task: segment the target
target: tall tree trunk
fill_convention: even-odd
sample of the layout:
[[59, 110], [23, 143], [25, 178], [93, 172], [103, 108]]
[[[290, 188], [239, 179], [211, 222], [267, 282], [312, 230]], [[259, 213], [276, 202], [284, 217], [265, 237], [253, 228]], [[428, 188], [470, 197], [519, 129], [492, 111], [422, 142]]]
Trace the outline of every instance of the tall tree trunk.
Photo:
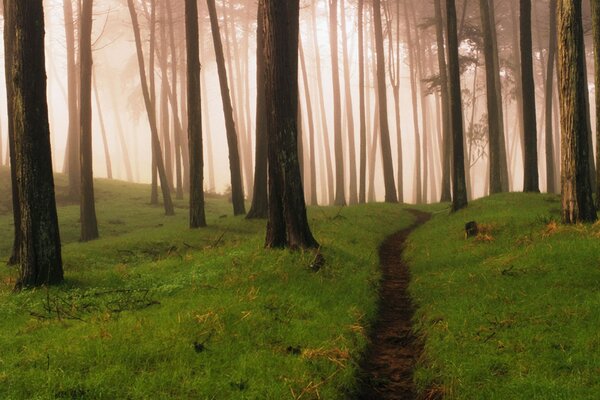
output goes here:
[[349, 157], [348, 161], [349, 177], [349, 204], [353, 205], [358, 203], [357, 188], [356, 153], [355, 142], [354, 119], [354, 113], [351, 88], [350, 69], [350, 65], [348, 53], [348, 41], [346, 27], [346, 7], [345, 0], [340, 0], [342, 40], [342, 48], [344, 68], [345, 98], [347, 124], [348, 146]]
[[176, 188], [173, 184], [173, 149], [171, 143], [170, 118], [169, 111], [169, 102], [168, 93], [169, 89], [168, 58], [169, 53], [167, 43], [166, 21], [167, 19], [165, 2], [161, 2], [160, 13], [160, 33], [160, 46], [156, 46], [157, 54], [159, 58], [159, 66], [161, 73], [160, 102], [160, 130], [161, 132], [166, 175], [171, 189]]
[[442, 171], [442, 183], [441, 202], [447, 202], [451, 201], [451, 158], [452, 150], [451, 146], [452, 142], [451, 137], [449, 107], [447, 70], [445, 49], [444, 28], [444, 24], [441, 4], [441, 0], [434, 0], [436, 20], [436, 35], [437, 43], [438, 65], [440, 80], [440, 90], [442, 113], [443, 156]]
[[364, 29], [363, 25], [364, 17], [364, 0], [358, 0], [358, 51], [359, 73], [359, 99], [360, 121], [360, 156], [359, 179], [359, 203], [364, 204], [366, 201], [366, 167], [367, 161], [366, 157], [367, 139], [366, 131], [367, 127], [365, 104], [365, 66]]
[[[546, 75], [545, 110], [545, 141], [546, 163], [546, 171], [547, 193], [556, 193], [556, 188], [555, 184], [556, 176], [556, 169], [554, 159], [554, 146], [553, 123], [552, 114], [553, 116], [553, 97], [554, 85], [555, 57], [557, 45], [556, 26], [556, 18], [557, 0], [550, 0], [549, 7], [549, 41], [547, 67]], [[593, 8], [596, 2], [592, 1]], [[597, 85], [600, 84], [600, 81], [596, 81]], [[597, 100], [597, 107], [600, 105]]]
[[160, 141], [158, 135], [158, 130], [156, 120], [155, 103], [152, 102], [146, 76], [145, 66], [140, 33], [136, 10], [134, 5], [133, 0], [127, 0], [129, 11], [132, 21], [136, 46], [136, 50], [139, 68], [140, 78], [145, 105], [149, 121], [152, 142], [156, 144], [152, 148], [157, 167], [163, 199], [165, 214], [169, 216], [174, 215], [174, 209], [171, 197], [169, 185], [167, 179], [163, 160], [161, 152]]
[[63, 275], [59, 229], [56, 209], [46, 93], [46, 78], [44, 44], [44, 16], [42, 0], [4, 0], [4, 21], [5, 59], [10, 125], [13, 129], [14, 148], [12, 168], [17, 176], [18, 205], [20, 220], [20, 234], [19, 253], [20, 271], [16, 285], [16, 289], [59, 283], [63, 281]]
[[267, 227], [266, 247], [315, 248], [319, 246], [309, 228], [304, 198], [297, 150], [298, 142], [297, 130], [298, 92], [298, 48], [299, 26], [299, 0], [292, 0], [284, 2], [277, 0], [264, 0], [264, 48], [266, 71], [265, 97], [268, 111], [267, 126], [269, 162], [269, 219]]
[[453, 198], [452, 207], [453, 211], [457, 211], [467, 206], [467, 193], [465, 181], [463, 137], [463, 126], [462, 107], [459, 60], [455, 0], [447, 0], [447, 21], [448, 55], [449, 88], [450, 102], [450, 108], [453, 142]]
[[98, 116], [101, 129], [102, 138], [103, 142], [103, 147], [107, 172], [107, 179], [113, 179], [112, 165], [105, 123], [99, 96], [95, 70], [92, 67], [92, 82]]
[[377, 59], [377, 81], [379, 104], [379, 112], [380, 126], [381, 144], [385, 190], [385, 201], [393, 203], [398, 202], [395, 184], [388, 123], [387, 108], [387, 99], [385, 77], [385, 65], [381, 11], [381, 4], [380, 0], [373, 0], [373, 7], [376, 51]]
[[[600, 4], [596, 1], [591, 1], [593, 32], [594, 63], [595, 67], [594, 78], [595, 76], [595, 100], [596, 122], [596, 193], [596, 207], [600, 209], [600, 88], [600, 9]], [[551, 0], [555, 3], [557, 0]]]
[[93, 0], [83, 0], [80, 27], [80, 39], [79, 43], [80, 57], [80, 136], [81, 187], [80, 198], [80, 219], [81, 229], [80, 240], [84, 242], [96, 239], [99, 235], [95, 207], [95, 201], [93, 179], [92, 121], [92, 104], [91, 100], [92, 78], [92, 52], [91, 43]]
[[318, 205], [317, 195], [316, 180], [315, 145], [315, 131], [313, 114], [313, 110], [309, 88], [308, 76], [307, 71], [303, 47], [301, 37], [299, 37], [299, 47], [303, 81], [304, 86], [305, 98], [309, 132], [309, 153], [308, 157], [309, 161], [310, 187], [310, 205]]
[[346, 205], [345, 192], [345, 180], [344, 163], [341, 112], [341, 102], [338, 51], [338, 20], [337, 15], [338, 11], [338, 0], [329, 0], [330, 24], [330, 43], [332, 63], [333, 102], [334, 134], [335, 166], [336, 172], [335, 205], [341, 206]]
[[[515, 96], [516, 102], [516, 112], [517, 116], [516, 120], [517, 132], [522, 153], [523, 167], [525, 164], [525, 154], [524, 150], [525, 146], [524, 139], [525, 136], [523, 106], [522, 89], [521, 58], [519, 40], [519, 21], [515, 7], [516, 1], [510, 1], [509, 4], [513, 31], [511, 35], [513, 58], [512, 62], [514, 77], [514, 90], [517, 95]], [[516, 154], [514, 158], [516, 159]]]
[[75, 42], [75, 29], [72, 0], [63, 0], [63, 7], [65, 26], [67, 61], [68, 111], [69, 118], [68, 125], [66, 156], [66, 170], [69, 180], [69, 197], [72, 199], [78, 199], [80, 194], [80, 176], [79, 153], [79, 115], [77, 95], [77, 76]]
[[501, 118], [498, 113], [500, 107], [497, 96], [498, 90], [496, 86], [497, 81], [495, 76], [496, 72], [494, 64], [494, 51], [492, 30], [497, 29], [491, 23], [491, 19], [488, 0], [480, 0], [480, 13], [482, 25], [484, 44], [484, 53], [486, 73], [486, 86], [487, 98], [489, 145], [489, 184], [490, 194], [501, 193], [503, 188], [501, 166], [500, 136], [503, 133], [499, 131], [501, 125]]
[[202, 116], [200, 88], [200, 67], [198, 34], [198, 13], [197, 0], [185, 0], [186, 39], [187, 59], [187, 75], [188, 125], [188, 136], [190, 160], [190, 228], [197, 228], [206, 226], [204, 203], [203, 147], [202, 140]]
[[[397, 146], [396, 150], [397, 154], [397, 164], [398, 166], [396, 179], [398, 201], [402, 203], [404, 200], [403, 173], [404, 175], [403, 160], [403, 150], [402, 137], [401, 120], [400, 77], [400, 66], [401, 62], [400, 49], [400, 3], [399, 0], [396, 4], [396, 40], [393, 39], [391, 27], [388, 29], [390, 53], [390, 74], [392, 82], [394, 101], [394, 106]], [[394, 49], [394, 41], [395, 43], [395, 52]], [[394, 58], [395, 53], [395, 60], [391, 60]]]
[[207, 4], [209, 12], [213, 39], [216, 57], [224, 112], [229, 153], [231, 180], [232, 199], [234, 215], [238, 215], [245, 214], [244, 194], [243, 190], [238, 142], [238, 137], [233, 116], [233, 111], [228, 84], [222, 43], [220, 34], [217, 14], [214, 0], [207, 0]]
[[524, 143], [524, 186], [523, 191], [528, 192], [539, 192], [539, 187], [537, 147], [536, 109], [535, 100], [535, 87], [533, 71], [533, 59], [531, 29], [531, 0], [520, 0], [520, 37], [521, 67], [523, 110], [523, 125], [525, 134]]
[[587, 81], [585, 75], [585, 53], [582, 20], [582, 0], [559, 0], [557, 9], [558, 27], [558, 71], [560, 100], [562, 163], [562, 214], [564, 223], [592, 222], [597, 219], [596, 212], [592, 197], [593, 188], [590, 181], [588, 155], [590, 150], [588, 144], [589, 129], [586, 120], [588, 111], [586, 104]]
[[253, 198], [252, 204], [247, 216], [248, 219], [268, 218], [267, 165], [267, 140], [266, 125], [267, 111], [265, 101], [265, 75], [264, 40], [264, 0], [259, 0], [257, 15], [257, 53], [256, 57], [257, 63], [257, 78], [256, 121], [255, 169]]

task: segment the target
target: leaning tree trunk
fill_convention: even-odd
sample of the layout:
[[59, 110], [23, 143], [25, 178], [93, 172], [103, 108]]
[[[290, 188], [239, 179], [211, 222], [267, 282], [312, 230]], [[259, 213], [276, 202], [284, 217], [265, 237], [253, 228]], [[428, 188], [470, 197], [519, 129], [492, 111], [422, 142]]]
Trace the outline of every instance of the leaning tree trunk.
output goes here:
[[452, 145], [451, 137], [449, 107], [449, 101], [447, 71], [444, 34], [443, 32], [444, 26], [441, 5], [441, 0], [435, 0], [436, 30], [438, 64], [440, 79], [440, 89], [442, 108], [442, 139], [443, 143], [442, 182], [441, 202], [448, 202], [452, 200], [451, 195], [451, 156], [452, 152], [451, 143]]
[[558, 69], [561, 125], [562, 169], [562, 215], [564, 223], [592, 222], [597, 219], [595, 206], [592, 197], [592, 189], [590, 180], [588, 155], [590, 150], [588, 143], [589, 134], [587, 120], [587, 112], [585, 93], [587, 89], [584, 64], [585, 60], [585, 53], [582, 20], [582, 0], [559, 0], [557, 9], [558, 27]]
[[266, 123], [267, 113], [265, 101], [265, 76], [264, 41], [264, 18], [263, 14], [264, 10], [263, 0], [259, 0], [257, 15], [257, 53], [256, 57], [257, 65], [257, 85], [256, 114], [256, 131], [254, 185], [252, 204], [250, 210], [247, 215], [248, 219], [268, 218], [267, 172], [267, 144]]
[[343, 146], [341, 112], [340, 87], [338, 49], [338, 20], [337, 16], [338, 0], [329, 0], [330, 22], [330, 43], [332, 63], [333, 102], [334, 136], [334, 147], [336, 172], [335, 187], [335, 200], [334, 204], [340, 206], [346, 205], [345, 194], [345, 183], [344, 163]]
[[217, 63], [225, 120], [227, 139], [229, 151], [229, 156], [231, 179], [232, 201], [233, 203], [234, 215], [238, 215], [245, 214], [244, 196], [241, 172], [240, 158], [238, 144], [238, 137], [233, 116], [233, 111], [227, 78], [222, 40], [221, 39], [217, 14], [214, 0], [207, 0], [207, 4], [209, 12], [213, 39]]
[[197, 0], [185, 0], [186, 39], [187, 59], [187, 89], [188, 111], [188, 134], [190, 161], [190, 228], [206, 227], [204, 203], [204, 192], [203, 188], [204, 180], [203, 170], [202, 117], [200, 87], [200, 67], [198, 33], [198, 15]]
[[155, 105], [150, 96], [150, 92], [146, 78], [145, 66], [141, 38], [137, 16], [133, 0], [127, 0], [129, 10], [132, 21], [136, 46], [136, 50], [139, 68], [140, 77], [143, 95], [151, 132], [151, 139], [154, 144], [152, 148], [157, 167], [163, 199], [165, 214], [169, 216], [174, 215], [174, 210], [173, 203], [171, 198], [170, 189], [167, 179], [159, 140], [156, 120]]
[[533, 69], [533, 59], [531, 29], [531, 0], [520, 0], [520, 40], [522, 91], [523, 110], [524, 144], [524, 184], [523, 191], [528, 192], [539, 192], [539, 187], [537, 147], [536, 109], [535, 100], [535, 87]]
[[[549, 19], [549, 42], [547, 66], [546, 76], [545, 109], [545, 141], [547, 193], [556, 193], [555, 181], [557, 172], [554, 160], [553, 109], [553, 102], [555, 59], [557, 43], [557, 38], [556, 31], [557, 27], [556, 14], [557, 0], [550, 0]], [[592, 1], [592, 7], [599, 8], [596, 1]], [[600, 107], [599, 96], [596, 101], [597, 107]], [[596, 80], [596, 87], [599, 87], [600, 81]], [[598, 90], [595, 95], [600, 96], [600, 92]], [[600, 64], [599, 62], [596, 68], [599, 68]], [[599, 159], [597, 164], [600, 165], [600, 158]], [[598, 153], [598, 157], [600, 157], [600, 153]], [[600, 40], [598, 44], [600, 47]]]
[[291, 0], [284, 2], [277, 0], [264, 0], [264, 50], [266, 70], [266, 103], [268, 111], [267, 126], [269, 162], [269, 220], [267, 228], [266, 247], [315, 248], [319, 246], [310, 230], [307, 217], [298, 156], [297, 114], [298, 108], [298, 47], [299, 25], [299, 0]]
[[91, 43], [93, 0], [83, 0], [80, 27], [80, 39], [79, 43], [80, 53], [80, 159], [81, 172], [80, 193], [80, 223], [81, 227], [80, 240], [84, 242], [97, 239], [99, 235], [95, 207], [95, 199], [93, 181], [92, 121], [92, 104], [91, 100], [92, 78], [92, 52]]
[[385, 201], [393, 203], [397, 202], [397, 195], [394, 178], [394, 173], [391, 149], [387, 110], [387, 99], [385, 77], [385, 63], [383, 41], [383, 34], [381, 12], [381, 4], [380, 0], [374, 0], [373, 5], [377, 67], [377, 85], [378, 89], [381, 144], [385, 190]]
[[464, 162], [463, 133], [462, 101], [461, 96], [460, 73], [459, 65], [456, 10], [454, 0], [447, 0], [447, 26], [448, 48], [448, 59], [450, 110], [453, 140], [453, 195], [452, 208], [454, 212], [468, 206]]
[[17, 176], [18, 207], [20, 211], [20, 227], [21, 239], [19, 245], [20, 272], [16, 285], [16, 289], [59, 283], [63, 281], [63, 275], [60, 239], [55, 199], [47, 103], [46, 98], [46, 79], [44, 41], [44, 16], [42, 0], [4, 0], [4, 18], [5, 58], [9, 116], [14, 132], [14, 157], [12, 166]]

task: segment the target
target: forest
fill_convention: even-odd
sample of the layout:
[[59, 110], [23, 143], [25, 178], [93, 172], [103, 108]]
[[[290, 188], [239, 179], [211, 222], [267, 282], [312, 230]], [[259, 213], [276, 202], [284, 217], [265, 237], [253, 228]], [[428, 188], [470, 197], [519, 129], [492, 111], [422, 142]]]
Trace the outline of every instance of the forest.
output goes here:
[[589, 0], [1, 0], [0, 113], [0, 399], [596, 399], [600, 389], [600, 89], [600, 2]]

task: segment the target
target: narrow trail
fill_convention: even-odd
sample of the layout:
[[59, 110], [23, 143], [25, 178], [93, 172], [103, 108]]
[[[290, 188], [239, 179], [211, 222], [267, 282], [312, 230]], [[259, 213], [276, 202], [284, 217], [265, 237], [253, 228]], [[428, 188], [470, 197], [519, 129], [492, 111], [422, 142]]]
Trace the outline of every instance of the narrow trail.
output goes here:
[[402, 258], [406, 240], [410, 233], [430, 219], [431, 215], [417, 210], [408, 210], [417, 218], [411, 226], [388, 237], [380, 247], [379, 254], [382, 271], [378, 316], [370, 336], [370, 344], [361, 365], [361, 385], [357, 399], [364, 400], [417, 399], [413, 383], [413, 368], [422, 351], [422, 345], [412, 334], [412, 320], [414, 309], [408, 290], [410, 279], [409, 267]]

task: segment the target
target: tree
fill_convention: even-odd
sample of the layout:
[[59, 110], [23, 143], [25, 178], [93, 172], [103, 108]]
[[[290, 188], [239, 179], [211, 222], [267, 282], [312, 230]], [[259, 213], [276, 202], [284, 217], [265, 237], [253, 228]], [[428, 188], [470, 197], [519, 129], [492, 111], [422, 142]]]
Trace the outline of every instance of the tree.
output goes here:
[[338, 20], [337, 16], [338, 0], [329, 0], [330, 22], [330, 43], [332, 63], [333, 102], [334, 134], [334, 142], [336, 174], [335, 200], [334, 204], [340, 206], [346, 205], [345, 194], [345, 188], [344, 159], [343, 152], [341, 110], [339, 67], [338, 42]]
[[394, 203], [398, 201], [394, 178], [394, 174], [391, 150], [390, 138], [387, 111], [387, 99], [385, 77], [385, 61], [383, 43], [383, 34], [381, 12], [381, 4], [380, 0], [373, 0], [373, 7], [377, 64], [377, 81], [379, 104], [379, 114], [382, 156], [383, 160], [383, 164], [385, 191], [385, 201]]
[[488, 0], [480, 0], [480, 13], [482, 25], [484, 44], [483, 42], [486, 73], [487, 104], [488, 114], [489, 150], [489, 171], [490, 193], [493, 194], [502, 192], [503, 186], [502, 182], [501, 163], [500, 136], [504, 133], [500, 131], [501, 123], [498, 111], [500, 106], [497, 95], [499, 88], [495, 87], [497, 82], [496, 75], [496, 71], [494, 63], [494, 54], [493, 35], [492, 30], [497, 29], [492, 23]]
[[537, 153], [537, 137], [536, 116], [535, 93], [535, 86], [533, 70], [533, 57], [531, 27], [531, 0], [520, 0], [520, 41], [522, 92], [523, 116], [524, 140], [524, 186], [523, 191], [528, 192], [539, 192], [538, 160]]
[[364, 32], [363, 22], [364, 20], [364, 0], [358, 0], [358, 51], [359, 73], [359, 99], [360, 121], [360, 155], [359, 178], [359, 203], [363, 204], [366, 203], [366, 179], [367, 157], [366, 159], [367, 139], [366, 131], [367, 129], [365, 91], [365, 59]]
[[[547, 65], [546, 75], [545, 110], [545, 134], [546, 170], [547, 193], [556, 193], [555, 183], [556, 169], [554, 159], [553, 122], [552, 120], [553, 110], [554, 84], [554, 73], [555, 69], [557, 40], [556, 29], [556, 18], [557, 0], [549, 0], [549, 41]], [[597, 8], [597, 2], [592, 1], [592, 6]], [[596, 81], [597, 88], [600, 81]], [[597, 99], [597, 107], [600, 106]], [[597, 91], [597, 97], [600, 93]]]
[[585, 95], [587, 88], [584, 65], [585, 61], [585, 53], [582, 20], [582, 0], [559, 0], [557, 9], [558, 29], [558, 70], [560, 109], [562, 161], [562, 218], [564, 223], [592, 222], [597, 219], [596, 212], [592, 197], [592, 189], [590, 179], [590, 167], [588, 156], [590, 149], [588, 145], [588, 138], [590, 134], [588, 130], [587, 117], [588, 110]]
[[443, 140], [442, 175], [441, 202], [448, 202], [452, 200], [451, 195], [451, 165], [452, 143], [450, 135], [451, 131], [450, 126], [449, 101], [447, 69], [445, 49], [444, 28], [444, 24], [441, 5], [441, 0], [435, 0], [434, 2], [436, 21], [436, 36], [437, 44], [438, 66], [440, 78], [440, 88], [442, 112], [442, 142]]
[[238, 215], [245, 214], [244, 194], [243, 189], [241, 173], [241, 167], [237, 134], [233, 115], [233, 111], [226, 71], [222, 40], [221, 39], [218, 19], [214, 0], [207, 0], [207, 4], [209, 13], [213, 40], [217, 64], [224, 113], [229, 154], [231, 181], [232, 199], [234, 215]]
[[198, 33], [198, 15], [197, 0], [185, 0], [186, 39], [187, 59], [187, 89], [188, 111], [188, 131], [190, 170], [190, 228], [206, 227], [204, 203], [204, 192], [203, 188], [204, 180], [203, 169], [202, 118], [200, 87], [200, 67]]
[[256, 131], [254, 185], [252, 204], [247, 216], [248, 219], [267, 218], [268, 214], [267, 164], [267, 144], [266, 123], [265, 84], [264, 36], [263, 24], [264, 22], [263, 11], [264, 11], [263, 0], [259, 0], [257, 15], [257, 53], [256, 57], [257, 65], [257, 88], [256, 111]]
[[5, 42], [5, 64], [7, 71], [8, 102], [11, 122], [14, 129], [14, 143], [15, 149], [12, 167], [17, 174], [17, 191], [19, 196], [20, 224], [21, 239], [19, 245], [20, 272], [16, 285], [17, 289], [63, 282], [63, 275], [59, 229], [56, 209], [46, 93], [46, 80], [44, 38], [44, 16], [42, 0], [4, 0]]
[[[596, 124], [596, 132], [597, 144], [600, 144], [600, 4], [596, 1], [591, 1], [592, 20], [593, 30], [594, 63], [595, 65], [595, 84], [596, 90], [595, 89]], [[597, 175], [596, 182], [596, 208], [600, 207], [600, 146], [597, 145], [596, 156]]]
[[81, 227], [80, 240], [85, 242], [96, 239], [99, 235], [95, 207], [95, 202], [93, 180], [92, 121], [92, 103], [91, 99], [92, 81], [92, 52], [91, 43], [93, 0], [83, 0], [80, 27], [80, 116], [80, 168], [81, 172], [80, 193], [80, 223]]
[[266, 73], [265, 97], [267, 109], [272, 111], [267, 116], [269, 188], [269, 218], [267, 226], [266, 246], [272, 248], [284, 247], [297, 248], [315, 248], [319, 246], [311, 233], [308, 223], [298, 155], [298, 47], [299, 25], [299, 0], [282, 1], [278, 0], [264, 0], [264, 50]]
[[165, 214], [169, 216], [174, 215], [174, 209], [170, 192], [170, 189], [166, 175], [158, 133], [155, 108], [155, 103], [151, 97], [146, 78], [145, 64], [144, 59], [140, 32], [137, 14], [133, 0], [127, 0], [130, 15], [132, 22], [136, 47], [136, 51], [143, 95], [151, 132], [152, 150], [158, 173], [160, 180], [164, 206]]
[[454, 212], [468, 206], [464, 162], [463, 131], [462, 101], [461, 96], [460, 73], [459, 65], [456, 8], [454, 0], [447, 0], [447, 29], [448, 51], [448, 66], [450, 109], [453, 143], [453, 151], [452, 208]]

